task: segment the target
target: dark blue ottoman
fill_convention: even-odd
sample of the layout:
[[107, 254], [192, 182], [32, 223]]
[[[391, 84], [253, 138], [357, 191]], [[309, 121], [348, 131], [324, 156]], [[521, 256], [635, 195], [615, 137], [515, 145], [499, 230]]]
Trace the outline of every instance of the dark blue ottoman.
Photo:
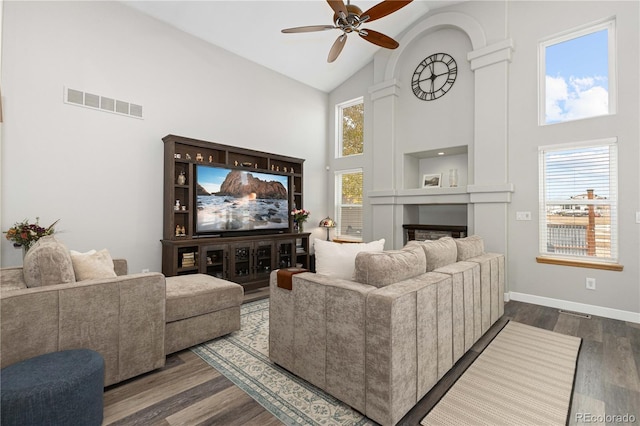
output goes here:
[[99, 353], [86, 349], [77, 349], [44, 354], [6, 367], [0, 371], [0, 422], [1, 426], [20, 425], [102, 425], [103, 414], [104, 360]]

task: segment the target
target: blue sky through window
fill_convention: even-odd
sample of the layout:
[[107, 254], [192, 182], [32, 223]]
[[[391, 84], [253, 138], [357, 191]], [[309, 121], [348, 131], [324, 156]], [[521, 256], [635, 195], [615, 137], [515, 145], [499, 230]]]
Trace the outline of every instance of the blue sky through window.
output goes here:
[[609, 84], [608, 43], [608, 29], [603, 29], [569, 40], [547, 46], [545, 50], [545, 80], [546, 94], [545, 123], [554, 123], [608, 114], [609, 110], [608, 99]]

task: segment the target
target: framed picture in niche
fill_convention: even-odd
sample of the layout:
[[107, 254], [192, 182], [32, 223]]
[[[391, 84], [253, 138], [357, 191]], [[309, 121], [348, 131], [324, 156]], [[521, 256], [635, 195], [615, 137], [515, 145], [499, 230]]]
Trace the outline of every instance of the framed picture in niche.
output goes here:
[[424, 174], [422, 180], [422, 188], [426, 188], [441, 187], [441, 173], [437, 173], [439, 174]]

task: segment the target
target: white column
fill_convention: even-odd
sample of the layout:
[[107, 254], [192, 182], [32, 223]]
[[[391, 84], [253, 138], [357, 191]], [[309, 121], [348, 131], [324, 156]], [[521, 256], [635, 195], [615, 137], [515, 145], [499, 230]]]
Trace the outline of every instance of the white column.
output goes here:
[[393, 200], [396, 187], [395, 177], [396, 157], [396, 151], [395, 128], [397, 101], [399, 93], [399, 85], [395, 78], [370, 87], [370, 91], [373, 107], [373, 136], [372, 140], [373, 158], [372, 189], [376, 192], [382, 191], [390, 194], [389, 203], [372, 204], [371, 208], [373, 232], [374, 239], [385, 238], [386, 242], [385, 249], [395, 248], [397, 239], [402, 240], [402, 231], [401, 227], [402, 215], [398, 215]]
[[474, 100], [475, 106], [474, 141], [469, 153], [472, 170], [470, 170], [468, 190], [474, 212], [472, 229], [483, 237], [487, 251], [507, 253], [507, 207], [514, 189], [508, 181], [508, 66], [513, 48], [512, 40], [508, 39], [470, 52], [468, 58], [475, 76], [474, 84], [475, 88]]

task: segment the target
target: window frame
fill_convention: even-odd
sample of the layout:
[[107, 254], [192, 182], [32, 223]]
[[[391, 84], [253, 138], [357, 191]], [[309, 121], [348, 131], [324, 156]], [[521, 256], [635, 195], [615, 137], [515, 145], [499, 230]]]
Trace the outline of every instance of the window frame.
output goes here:
[[[539, 126], [545, 126], [554, 125], [582, 120], [615, 115], [617, 112], [617, 97], [616, 30], [616, 22], [615, 18], [607, 18], [602, 20], [556, 34], [540, 41], [538, 45], [538, 120]], [[608, 113], [606, 114], [578, 118], [555, 122], [550, 123], [546, 122], [546, 48], [553, 45], [568, 41], [606, 29], [608, 32], [607, 36], [608, 48]]]
[[[543, 146], [538, 147], [539, 167], [539, 227], [538, 232], [539, 242], [537, 262], [542, 263], [560, 264], [568, 266], [579, 266], [599, 269], [622, 270], [622, 265], [619, 265], [619, 250], [620, 246], [619, 233], [619, 190], [618, 186], [619, 178], [618, 142], [616, 137]], [[548, 233], [546, 187], [547, 176], [545, 154], [555, 151], [579, 150], [592, 147], [604, 147], [609, 146], [609, 196], [606, 203], [596, 200], [581, 203], [569, 202], [564, 204], [595, 205], [610, 204], [610, 244], [611, 252], [609, 257], [601, 257], [585, 255], [556, 254], [547, 251]], [[549, 200], [552, 205], [557, 205], [557, 200]]]
[[[364, 221], [364, 172], [363, 168], [350, 168], [352, 169], [337, 170], [334, 174], [334, 186], [335, 190], [334, 211], [334, 217], [337, 225], [336, 230], [336, 236], [344, 237], [341, 231], [342, 219], [341, 208], [346, 207], [360, 207], [362, 210], [362, 215], [361, 220]], [[361, 204], [342, 204], [342, 176], [346, 174], [354, 174], [359, 172], [363, 178], [363, 199]], [[362, 239], [362, 235], [363, 229], [361, 229], [360, 241]]]
[[335, 138], [336, 142], [335, 153], [335, 158], [349, 158], [364, 155], [364, 133], [363, 131], [362, 149], [362, 153], [347, 155], [343, 155], [343, 110], [350, 107], [360, 104], [362, 104], [364, 109], [364, 97], [360, 95], [360, 97], [336, 104], [336, 108], [335, 112], [336, 118], [335, 122], [336, 124], [336, 133]]

